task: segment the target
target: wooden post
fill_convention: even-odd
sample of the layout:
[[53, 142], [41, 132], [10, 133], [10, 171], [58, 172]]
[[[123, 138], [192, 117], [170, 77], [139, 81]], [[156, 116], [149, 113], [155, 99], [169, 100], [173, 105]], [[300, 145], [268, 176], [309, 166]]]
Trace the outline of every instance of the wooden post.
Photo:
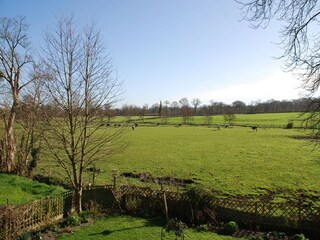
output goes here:
[[163, 187], [163, 183], [161, 183], [161, 191], [163, 192], [163, 196], [165, 211], [166, 219], [167, 223], [169, 220], [168, 209], [166, 195], [165, 191]]
[[114, 169], [113, 171], [112, 169], [113, 183], [113, 189], [116, 190], [117, 186], [117, 179], [118, 173], [116, 169]]
[[117, 177], [115, 176], [113, 176], [113, 189], [116, 190], [117, 186]]

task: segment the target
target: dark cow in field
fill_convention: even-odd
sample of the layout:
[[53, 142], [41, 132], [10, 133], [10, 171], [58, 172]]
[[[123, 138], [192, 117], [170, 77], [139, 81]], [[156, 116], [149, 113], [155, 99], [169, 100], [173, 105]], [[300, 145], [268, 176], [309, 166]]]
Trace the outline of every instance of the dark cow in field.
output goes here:
[[251, 126], [251, 128], [252, 130], [257, 132], [257, 126], [253, 125], [255, 126]]

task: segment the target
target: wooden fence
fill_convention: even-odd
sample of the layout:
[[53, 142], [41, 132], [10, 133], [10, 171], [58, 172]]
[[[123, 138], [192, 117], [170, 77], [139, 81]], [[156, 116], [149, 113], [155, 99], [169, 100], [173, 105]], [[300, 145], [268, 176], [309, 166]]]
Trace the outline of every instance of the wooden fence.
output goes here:
[[[179, 192], [156, 190], [148, 188], [133, 186], [120, 186], [115, 189], [111, 186], [104, 186], [102, 187], [96, 186], [88, 190], [89, 192], [94, 190], [99, 196], [99, 189], [109, 189], [109, 196], [111, 196], [111, 192], [120, 204], [123, 209], [128, 211], [132, 211], [132, 201], [136, 205], [135, 210], [139, 209], [145, 212], [153, 210], [157, 215], [164, 214], [164, 204], [163, 193], [165, 192], [166, 201], [168, 205], [169, 217], [177, 217], [187, 222], [198, 223], [204, 223], [213, 218], [217, 221], [235, 221], [242, 225], [251, 229], [280, 230], [295, 230], [307, 232], [317, 232], [320, 225], [320, 208], [311, 204], [307, 204], [302, 201], [277, 203], [270, 201], [261, 201], [256, 199], [252, 199], [216, 197], [209, 197], [202, 200], [200, 204], [195, 202], [189, 198], [187, 192]], [[211, 215], [208, 217], [208, 210]], [[103, 198], [104, 193], [99, 198]]]
[[0, 208], [0, 239], [17, 239], [19, 235], [25, 231], [29, 231], [38, 229], [45, 226], [66, 216], [68, 212], [72, 211], [73, 207], [73, 192], [67, 192], [62, 194], [53, 196], [43, 199], [33, 201], [29, 203], [18, 205], [10, 205], [4, 206]]
[[[235, 221], [241, 225], [251, 229], [256, 229], [258, 225], [260, 229], [284, 230], [297, 230], [303, 232], [315, 233], [318, 229], [320, 225], [320, 208], [299, 201], [295, 203], [277, 203], [270, 201], [259, 201], [256, 199], [248, 199], [226, 198], [212, 196], [196, 201], [190, 197], [187, 192], [179, 192], [159, 190], [144, 187], [132, 186], [125, 186], [108, 185], [104, 186], [95, 186], [83, 190], [83, 203], [84, 207], [91, 202], [95, 202], [103, 208], [114, 209], [118, 209], [125, 213], [143, 214], [145, 216], [158, 216], [160, 215], [172, 218], [176, 217], [188, 223], [201, 224], [215, 221], [215, 223], [222, 221]], [[57, 220], [62, 218], [72, 211], [73, 207], [73, 192], [68, 192], [63, 194], [31, 202], [31, 203], [14, 206], [4, 206], [0, 208], [0, 239], [17, 239], [17, 236], [23, 232], [38, 229]]]

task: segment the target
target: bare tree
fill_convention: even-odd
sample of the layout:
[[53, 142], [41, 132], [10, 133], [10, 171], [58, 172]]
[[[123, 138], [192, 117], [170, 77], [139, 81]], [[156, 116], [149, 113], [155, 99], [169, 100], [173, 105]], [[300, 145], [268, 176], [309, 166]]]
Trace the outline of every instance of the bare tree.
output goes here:
[[45, 45], [43, 49], [42, 62], [46, 65], [47, 79], [46, 83], [48, 94], [53, 102], [57, 105], [64, 114], [60, 117], [52, 116], [48, 111], [44, 119], [47, 128], [46, 141], [51, 153], [55, 159], [65, 171], [75, 193], [75, 206], [77, 213], [82, 210], [81, 201], [83, 188], [85, 184], [84, 175], [87, 167], [105, 160], [111, 154], [120, 149], [123, 145], [119, 143], [123, 128], [104, 128], [102, 135], [101, 129], [103, 125], [98, 119], [97, 111], [107, 104], [112, 105], [119, 100], [121, 90], [116, 72], [113, 67], [111, 59], [101, 41], [100, 33], [96, 29], [94, 24], [81, 28], [77, 28], [72, 17], [62, 17], [57, 20], [56, 29], [47, 31], [45, 38]]
[[190, 108], [190, 104], [188, 98], [183, 98], [179, 100], [179, 102], [181, 106], [181, 108], [180, 109], [183, 120], [184, 125], [185, 124], [188, 123], [192, 120], [193, 116], [193, 112], [191, 106]]
[[1, 141], [1, 168], [3, 171], [10, 172], [13, 170], [15, 155], [16, 151], [15, 126], [17, 110], [19, 106], [21, 93], [25, 87], [31, 83], [34, 79], [28, 75], [28, 70], [29, 66], [32, 66], [32, 62], [30, 43], [27, 36], [28, 26], [25, 17], [10, 18], [4, 17], [0, 17], [0, 76], [1, 98], [3, 106], [2, 109], [2, 118], [4, 122], [4, 130], [5, 128], [4, 136]]
[[309, 110], [307, 114], [305, 123], [307, 127], [314, 129], [314, 139], [318, 142], [320, 135], [320, 103], [319, 98], [314, 98], [319, 88], [320, 82], [320, 40], [319, 35], [320, 5], [318, 0], [306, 0], [302, 1], [282, 0], [267, 0], [263, 1], [257, 0], [236, 0], [241, 6], [244, 14], [244, 18], [250, 22], [251, 26], [255, 28], [262, 27], [267, 27], [270, 21], [275, 18], [281, 22], [283, 27], [280, 32], [280, 43], [284, 53], [279, 57], [284, 59], [287, 69], [292, 71], [294, 70], [299, 74], [302, 81], [302, 88], [306, 90], [309, 98]]
[[38, 119], [41, 109], [42, 99], [42, 91], [43, 85], [40, 81], [35, 81], [28, 86], [28, 90], [21, 97], [21, 101], [19, 107], [17, 111], [17, 120], [19, 124], [19, 133], [17, 137], [17, 153], [16, 160], [14, 168], [15, 173], [22, 176], [30, 176], [32, 172], [36, 167], [38, 163], [40, 153], [42, 136], [42, 127]]
[[201, 103], [201, 100], [198, 98], [194, 98], [191, 100], [191, 104], [192, 104], [194, 109], [194, 113], [192, 114], [196, 115], [197, 111], [197, 109]]

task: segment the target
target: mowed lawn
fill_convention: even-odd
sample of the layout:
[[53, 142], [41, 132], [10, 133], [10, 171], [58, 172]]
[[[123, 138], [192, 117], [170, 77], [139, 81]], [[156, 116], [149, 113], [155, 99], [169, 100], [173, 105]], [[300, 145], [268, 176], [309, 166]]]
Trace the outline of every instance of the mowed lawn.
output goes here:
[[[114, 240], [126, 239], [135, 240], [140, 240], [142, 239], [147, 240], [160, 239], [162, 226], [160, 220], [153, 219], [151, 220], [126, 216], [110, 216], [101, 219], [95, 222], [94, 224], [87, 226], [75, 231], [76, 232], [57, 238], [60, 240], [88, 239], [97, 240], [103, 239]], [[186, 235], [186, 239], [191, 240], [234, 240], [236, 239], [241, 240], [240, 238], [236, 238], [225, 236], [220, 236], [214, 233], [206, 232], [198, 232], [192, 229], [188, 229], [185, 231]], [[174, 234], [175, 233], [171, 232], [166, 234], [164, 240], [176, 239]]]

